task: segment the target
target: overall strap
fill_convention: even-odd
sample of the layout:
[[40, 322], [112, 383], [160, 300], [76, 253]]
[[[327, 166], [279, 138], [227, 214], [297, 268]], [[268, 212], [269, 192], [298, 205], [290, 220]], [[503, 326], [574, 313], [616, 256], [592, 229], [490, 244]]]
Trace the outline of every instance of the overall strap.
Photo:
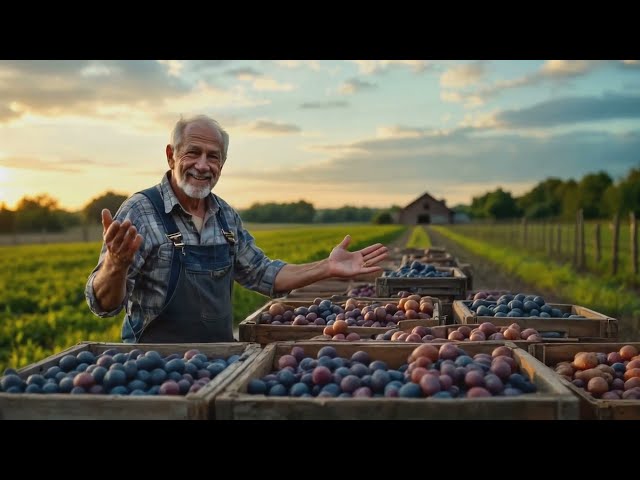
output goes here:
[[219, 224], [221, 228], [223, 234], [229, 245], [231, 249], [234, 247], [237, 242], [234, 233], [230, 229], [226, 220], [223, 209], [218, 199], [214, 196], [216, 202], [218, 206], [218, 209], [216, 213], [216, 217]]
[[181, 266], [176, 257], [177, 249], [180, 248], [184, 256], [184, 245], [181, 234], [172, 216], [165, 212], [164, 202], [157, 187], [151, 187], [139, 192], [146, 196], [151, 202], [162, 221], [164, 226], [166, 237], [175, 245], [174, 254], [172, 258], [170, 278], [168, 286], [167, 293], [165, 300], [165, 305], [169, 302], [175, 290], [178, 280]]

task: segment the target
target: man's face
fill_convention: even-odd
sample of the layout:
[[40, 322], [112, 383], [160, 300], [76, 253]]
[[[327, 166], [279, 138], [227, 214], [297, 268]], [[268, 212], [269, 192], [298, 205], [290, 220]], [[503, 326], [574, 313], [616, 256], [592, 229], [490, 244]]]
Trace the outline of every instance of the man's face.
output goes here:
[[176, 152], [168, 145], [167, 154], [170, 168], [178, 186], [189, 198], [205, 198], [211, 191], [216, 184], [220, 176], [223, 164], [222, 157], [222, 140], [217, 131], [203, 124], [194, 123], [187, 126], [184, 133], [182, 144]]

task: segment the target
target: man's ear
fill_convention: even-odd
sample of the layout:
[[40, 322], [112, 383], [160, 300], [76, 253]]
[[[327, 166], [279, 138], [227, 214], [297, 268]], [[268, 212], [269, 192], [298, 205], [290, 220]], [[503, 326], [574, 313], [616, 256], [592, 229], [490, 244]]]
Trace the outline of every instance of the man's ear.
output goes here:
[[175, 164], [174, 153], [173, 147], [169, 144], [166, 147], [166, 155], [169, 166], [172, 171], [173, 169]]

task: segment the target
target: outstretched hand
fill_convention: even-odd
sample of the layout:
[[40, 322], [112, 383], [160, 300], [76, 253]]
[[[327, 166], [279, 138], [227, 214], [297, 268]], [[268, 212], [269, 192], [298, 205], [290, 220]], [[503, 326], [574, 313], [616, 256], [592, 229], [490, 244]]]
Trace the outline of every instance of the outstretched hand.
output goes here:
[[376, 272], [382, 270], [377, 264], [386, 258], [388, 254], [388, 249], [380, 243], [374, 244], [357, 251], [353, 252], [348, 251], [347, 248], [351, 240], [350, 235], [347, 235], [342, 242], [333, 249], [328, 257], [331, 276], [340, 277], [349, 277], [361, 274], [367, 274]]
[[110, 261], [118, 267], [127, 268], [132, 264], [134, 255], [143, 243], [143, 237], [137, 231], [136, 227], [127, 219], [122, 222], [114, 221], [110, 211], [104, 208], [101, 213], [102, 217], [103, 231], [103, 237], [107, 250], [107, 254], [110, 258]]

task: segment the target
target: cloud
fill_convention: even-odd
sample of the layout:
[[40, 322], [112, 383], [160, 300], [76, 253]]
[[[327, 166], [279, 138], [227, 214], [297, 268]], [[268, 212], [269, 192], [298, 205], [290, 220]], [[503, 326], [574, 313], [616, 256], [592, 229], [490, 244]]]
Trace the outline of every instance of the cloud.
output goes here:
[[568, 97], [546, 101], [523, 109], [500, 112], [496, 117], [497, 123], [510, 127], [546, 127], [561, 124], [629, 118], [640, 118], [640, 95], [613, 94], [609, 93], [598, 97]]
[[636, 68], [627, 61], [572, 60], [548, 60], [538, 70], [526, 75], [510, 79], [501, 79], [489, 84], [473, 86], [474, 71], [466, 72], [462, 69], [467, 65], [455, 67], [444, 73], [441, 78], [441, 86], [446, 87], [463, 89], [457, 91], [445, 90], [441, 91], [441, 99], [446, 102], [461, 103], [468, 108], [478, 107], [484, 104], [491, 98], [508, 90], [541, 84], [547, 82], [554, 82], [585, 75], [595, 70], [614, 65], [623, 66], [629, 68]]
[[458, 88], [472, 85], [480, 81], [486, 72], [484, 64], [477, 61], [476, 63], [457, 65], [443, 72], [440, 78], [440, 86], [448, 88]]
[[79, 162], [61, 161], [49, 161], [34, 157], [28, 157], [12, 156], [10, 157], [0, 158], [0, 166], [4, 167], [29, 170], [42, 171], [52, 171], [74, 173], [81, 173], [84, 169], [75, 167], [74, 165], [86, 164], [91, 163], [95, 164], [95, 162], [83, 161]]
[[285, 68], [292, 69], [296, 69], [306, 67], [314, 71], [320, 71], [321, 69], [320, 62], [316, 60], [307, 60], [303, 61], [297, 60], [278, 60], [274, 62], [280, 66]]
[[541, 68], [541, 73], [549, 76], [570, 77], [582, 75], [599, 66], [604, 65], [604, 62], [593, 60], [548, 60]]
[[258, 71], [250, 67], [245, 67], [241, 68], [238, 68], [227, 71], [226, 74], [236, 77], [239, 81], [251, 83], [253, 90], [264, 91], [290, 91], [296, 88], [294, 85], [289, 83], [281, 83], [274, 79], [265, 75]]
[[372, 89], [376, 88], [376, 84], [375, 84], [357, 79], [353, 79], [349, 80], [340, 86], [338, 90], [340, 94], [352, 94], [356, 93], [360, 91]]
[[28, 114], [44, 116], [61, 115], [99, 115], [100, 106], [115, 105], [126, 106], [131, 109], [148, 109], [150, 105], [161, 103], [163, 99], [183, 95], [189, 91], [189, 86], [169, 75], [166, 66], [154, 61], [5, 61], [0, 64], [0, 77], [2, 81], [0, 92], [0, 105], [11, 105], [12, 114], [0, 111], [0, 122]]
[[354, 61], [358, 66], [360, 74], [369, 75], [384, 72], [392, 68], [401, 67], [409, 68], [416, 73], [420, 73], [425, 71], [431, 67], [431, 64], [425, 60], [356, 60]]
[[345, 108], [349, 106], [349, 103], [345, 101], [319, 101], [317, 102], [307, 102], [303, 103], [298, 107], [301, 109], [326, 109], [341, 108]]
[[462, 103], [468, 108], [480, 106], [484, 104], [484, 100], [481, 95], [473, 94], [466, 95], [462, 93], [454, 91], [448, 91], [442, 90], [440, 96], [441, 99], [446, 102], [458, 103]]
[[178, 77], [180, 76], [185, 64], [183, 61], [177, 60], [159, 60], [158, 63], [165, 66], [167, 70], [168, 75]]
[[247, 130], [252, 133], [271, 135], [284, 135], [301, 133], [302, 129], [295, 125], [286, 124], [268, 121], [258, 121], [249, 125], [246, 129]]
[[[263, 182], [292, 178], [299, 184], [306, 183], [340, 185], [352, 192], [360, 190], [383, 189], [386, 193], [405, 194], [412, 191], [412, 197], [442, 184], [465, 184], [469, 182], [483, 187], [480, 193], [494, 189], [497, 185], [533, 185], [551, 175], [563, 178], [579, 178], [587, 173], [605, 168], [613, 176], [625, 176], [629, 169], [638, 165], [637, 153], [640, 149], [640, 130], [621, 134], [588, 131], [537, 138], [529, 135], [510, 133], [486, 135], [467, 127], [444, 132], [436, 132], [418, 128], [410, 129], [403, 127], [401, 131], [413, 131], [415, 135], [372, 139], [341, 145], [325, 145], [323, 149], [330, 157], [321, 160], [300, 165], [294, 168], [263, 169], [247, 172], [252, 181]], [[445, 190], [439, 196], [448, 197]]]

